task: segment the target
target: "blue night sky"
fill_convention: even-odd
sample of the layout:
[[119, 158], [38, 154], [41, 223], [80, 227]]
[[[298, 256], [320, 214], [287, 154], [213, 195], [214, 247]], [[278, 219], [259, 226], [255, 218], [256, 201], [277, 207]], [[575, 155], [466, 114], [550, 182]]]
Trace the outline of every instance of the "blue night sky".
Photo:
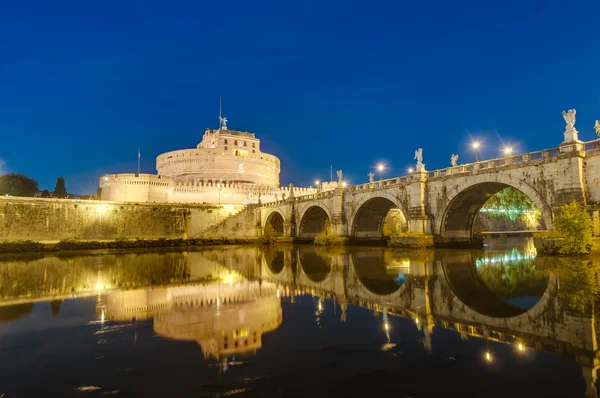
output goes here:
[[559, 146], [564, 128], [561, 110], [577, 108], [577, 127], [583, 140], [595, 139], [594, 120], [600, 117], [600, 30], [598, 22], [600, 2], [544, 0], [499, 1], [392, 1], [388, 2], [310, 1], [169, 1], [21, 1], [5, 2], [0, 8], [0, 157], [4, 160], [3, 171], [23, 173], [38, 180], [41, 188], [53, 189], [57, 176], [64, 176], [70, 193], [94, 193], [102, 173], [135, 172], [138, 146], [142, 153], [142, 172], [155, 173], [155, 157], [165, 151], [196, 147], [206, 127], [218, 127], [219, 95], [223, 95], [224, 112], [232, 129], [254, 132], [262, 141], [263, 149], [282, 159], [281, 184], [310, 185], [315, 178], [328, 179], [330, 165], [343, 171], [350, 183], [365, 182], [379, 160], [390, 165], [384, 177], [405, 175], [417, 148], [422, 147], [427, 170], [449, 166], [451, 153], [460, 154], [459, 163], [475, 159], [468, 146], [471, 136], [483, 140], [482, 158], [498, 157], [504, 139], [522, 152]]

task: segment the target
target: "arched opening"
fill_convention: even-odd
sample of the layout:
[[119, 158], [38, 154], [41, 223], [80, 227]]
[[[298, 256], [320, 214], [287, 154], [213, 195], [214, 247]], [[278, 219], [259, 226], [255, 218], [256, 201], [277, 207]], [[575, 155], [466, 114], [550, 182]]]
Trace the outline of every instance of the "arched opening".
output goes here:
[[269, 215], [265, 224], [265, 229], [268, 228], [272, 229], [277, 236], [282, 236], [284, 233], [284, 220], [282, 215], [279, 212], [275, 211]]
[[326, 279], [331, 271], [331, 258], [327, 257], [321, 256], [312, 248], [308, 248], [299, 250], [299, 258], [300, 264], [307, 278], [316, 283], [321, 282]]
[[483, 233], [504, 232], [519, 233], [535, 231], [539, 229], [545, 229], [544, 221], [541, 217], [541, 212], [530, 198], [516, 188], [506, 187], [490, 197], [481, 208], [477, 214], [474, 223], [474, 231]]
[[285, 262], [284, 263], [285, 255], [284, 251], [276, 250], [268, 248], [264, 252], [264, 256], [267, 266], [272, 273], [276, 275], [282, 272], [284, 268]]
[[391, 236], [400, 234], [408, 231], [408, 224], [405, 216], [402, 210], [397, 208], [396, 204], [387, 198], [381, 197], [376, 197], [368, 200], [361, 205], [354, 218], [352, 236], [359, 238], [380, 238], [384, 236]]
[[[518, 209], [508, 208], [502, 208], [504, 201], [507, 205], [512, 201], [515, 207], [524, 206], [524, 198], [528, 198], [528, 200], [533, 207], [526, 210], [538, 215], [536, 222], [531, 222], [532, 229], [546, 229], [548, 224], [551, 224], [551, 215], [548, 206], [537, 198], [533, 198], [525, 193], [505, 183], [493, 182], [486, 182], [473, 185], [463, 190], [454, 197], [446, 209], [440, 227], [439, 234], [443, 237], [450, 240], [468, 240], [472, 238], [477, 217], [481, 209], [489, 201], [498, 205], [489, 207], [498, 213], [515, 214]], [[506, 201], [496, 194], [505, 196], [507, 191], [510, 200]], [[487, 217], [487, 210], [482, 217]]]
[[405, 283], [405, 274], [390, 272], [386, 266], [384, 258], [384, 252], [381, 250], [372, 250], [374, 251], [356, 252], [352, 254], [352, 258], [355, 270], [363, 286], [372, 293], [378, 295], [389, 295], [399, 290], [401, 286]]
[[319, 206], [312, 206], [306, 211], [302, 217], [298, 233], [298, 236], [302, 238], [315, 238], [320, 233], [327, 232], [331, 225], [329, 217], [325, 210]]
[[459, 251], [443, 255], [442, 260], [443, 267], [446, 278], [454, 295], [469, 308], [479, 314], [496, 318], [506, 318], [518, 316], [528, 311], [540, 301], [548, 285], [549, 274], [535, 269], [535, 260], [516, 249], [508, 251], [488, 251], [483, 256], [475, 255], [474, 252]]

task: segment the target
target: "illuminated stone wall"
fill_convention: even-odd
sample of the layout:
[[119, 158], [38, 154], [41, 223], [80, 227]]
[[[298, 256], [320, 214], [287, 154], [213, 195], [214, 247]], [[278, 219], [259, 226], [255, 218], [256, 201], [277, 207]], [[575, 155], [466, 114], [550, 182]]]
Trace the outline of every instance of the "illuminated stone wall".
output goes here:
[[0, 241], [24, 240], [51, 241], [67, 239], [97, 240], [102, 239], [133, 238], [177, 238], [198, 236], [207, 230], [219, 224], [228, 217], [237, 214], [243, 206], [227, 205], [190, 205], [135, 203], [58, 199], [0, 197]]

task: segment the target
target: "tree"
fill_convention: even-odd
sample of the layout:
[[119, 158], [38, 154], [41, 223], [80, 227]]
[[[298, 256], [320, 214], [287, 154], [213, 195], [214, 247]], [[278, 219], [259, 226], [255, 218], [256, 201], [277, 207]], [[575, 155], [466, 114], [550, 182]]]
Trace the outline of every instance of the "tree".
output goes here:
[[574, 201], [569, 204], [565, 204], [561, 206], [561, 213], [554, 221], [555, 227], [560, 236], [564, 240], [558, 253], [565, 254], [582, 254], [589, 253], [591, 246], [593, 222], [585, 207]]
[[51, 196], [50, 192], [47, 190], [43, 190], [41, 193], [41, 197], [44, 198], [50, 198]]
[[39, 190], [37, 181], [33, 179], [29, 178], [22, 174], [9, 173], [0, 177], [0, 195], [22, 196], [33, 197]]
[[67, 196], [67, 192], [64, 179], [63, 177], [58, 177], [55, 187], [54, 192], [54, 197], [61, 198], [66, 198]]
[[97, 190], [97, 192], [95, 198], [97, 200], [101, 200], [102, 196], [102, 189], [100, 186]]
[[514, 221], [522, 215], [526, 213], [535, 213], [539, 214], [540, 212], [530, 198], [519, 190], [511, 187], [507, 187], [489, 198], [481, 209], [495, 216], [504, 216]]

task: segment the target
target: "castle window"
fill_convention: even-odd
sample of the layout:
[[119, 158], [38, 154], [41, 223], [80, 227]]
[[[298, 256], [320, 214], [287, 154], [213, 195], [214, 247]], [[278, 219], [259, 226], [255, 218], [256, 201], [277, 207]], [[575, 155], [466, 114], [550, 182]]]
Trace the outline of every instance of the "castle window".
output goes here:
[[255, 143], [252, 143], [252, 147], [255, 148]]
[[255, 153], [255, 150], [253, 148], [252, 153]]
[[243, 146], [246, 147], [247, 146], [247, 142], [245, 141], [244, 140]]
[[226, 145], [224, 149], [227, 150], [228, 148]]
[[224, 144], [227, 145], [228, 144], [228, 140], [226, 139], [224, 139]]
[[238, 143], [238, 142], [236, 139], [234, 142], [234, 145], [237, 145]]

